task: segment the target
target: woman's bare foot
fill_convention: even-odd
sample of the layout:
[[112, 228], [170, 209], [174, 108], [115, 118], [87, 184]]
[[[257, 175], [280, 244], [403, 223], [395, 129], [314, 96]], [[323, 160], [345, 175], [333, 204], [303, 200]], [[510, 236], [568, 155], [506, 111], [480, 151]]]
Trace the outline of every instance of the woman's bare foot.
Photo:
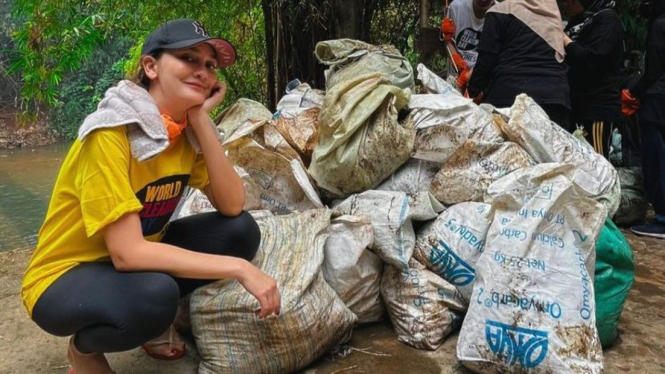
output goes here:
[[69, 342], [67, 357], [69, 362], [72, 367], [70, 374], [116, 374], [110, 367], [108, 362], [103, 354], [99, 353], [95, 353], [83, 354], [77, 350], [74, 344], [74, 337], [72, 336]]
[[156, 338], [142, 345], [143, 350], [151, 357], [162, 360], [175, 360], [184, 356], [186, 352], [186, 347], [172, 324], [167, 331], [159, 337]]

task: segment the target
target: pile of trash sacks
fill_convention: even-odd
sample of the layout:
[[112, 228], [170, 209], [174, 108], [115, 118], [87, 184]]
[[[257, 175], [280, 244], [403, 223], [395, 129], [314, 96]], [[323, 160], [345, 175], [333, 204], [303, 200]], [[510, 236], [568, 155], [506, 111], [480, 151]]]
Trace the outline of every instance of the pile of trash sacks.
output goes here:
[[[299, 370], [349, 338], [354, 326], [389, 318], [400, 341], [419, 349], [436, 350], [451, 333], [460, 330], [456, 355], [463, 365], [479, 373], [602, 373], [602, 347], [614, 342], [623, 305], [633, 281], [633, 255], [625, 239], [611, 220], [621, 202], [621, 184], [616, 169], [588, 146], [550, 121], [543, 110], [527, 95], [519, 95], [510, 109], [475, 104], [421, 64], [417, 68], [419, 95], [411, 66], [393, 47], [375, 46], [352, 40], [335, 40], [318, 43], [315, 53], [321, 63], [328, 65], [326, 92], [293, 81], [273, 114], [257, 102], [241, 99], [215, 120], [225, 147], [247, 189], [246, 210], [253, 214], [262, 231], [261, 247], [253, 263], [276, 279], [282, 295], [281, 315], [259, 320], [255, 315], [259, 303], [235, 281], [220, 281], [195, 291], [190, 300], [191, 323], [202, 360], [198, 374], [241, 373], [285, 373]], [[214, 209], [202, 193], [190, 190], [176, 217], [182, 217]]]

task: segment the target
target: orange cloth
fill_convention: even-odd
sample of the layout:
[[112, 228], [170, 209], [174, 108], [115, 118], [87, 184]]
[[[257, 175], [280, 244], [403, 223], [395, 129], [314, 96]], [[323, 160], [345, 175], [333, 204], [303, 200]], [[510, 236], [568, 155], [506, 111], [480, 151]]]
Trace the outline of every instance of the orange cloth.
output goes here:
[[638, 100], [632, 96], [628, 89], [624, 89], [621, 91], [622, 105], [622, 114], [626, 116], [631, 116], [636, 112], [639, 107], [639, 100]]
[[441, 31], [444, 37], [445, 42], [446, 41], [451, 41], [454, 37], [456, 30], [456, 26], [453, 20], [449, 18], [444, 18], [441, 25]]
[[172, 117], [166, 114], [161, 114], [162, 118], [164, 121], [168, 134], [169, 142], [172, 142], [178, 138], [178, 137], [187, 126], [187, 122], [186, 117], [181, 124], [174, 121]]
[[472, 74], [472, 70], [466, 68], [462, 70], [461, 69], [458, 76], [457, 83], [459, 88], [462, 92], [466, 91], [467, 86], [470, 80], [471, 74]]

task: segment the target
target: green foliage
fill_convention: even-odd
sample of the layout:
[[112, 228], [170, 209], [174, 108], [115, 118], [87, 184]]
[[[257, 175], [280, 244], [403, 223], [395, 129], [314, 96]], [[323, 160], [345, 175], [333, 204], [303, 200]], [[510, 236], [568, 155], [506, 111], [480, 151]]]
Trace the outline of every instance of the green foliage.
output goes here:
[[640, 0], [626, 0], [617, 2], [617, 11], [623, 23], [625, 31], [625, 42], [627, 51], [640, 50], [644, 50], [647, 32], [647, 22], [639, 16], [639, 6]]
[[[44, 104], [54, 109], [58, 132], [69, 137], [72, 133], [65, 125], [64, 114], [73, 116], [70, 122], [79, 122], [80, 112], [89, 109], [90, 105], [83, 105], [83, 97], [93, 94], [94, 80], [98, 75], [92, 75], [89, 79], [81, 76], [86, 69], [81, 67], [95, 52], [108, 46], [109, 40], [126, 38], [134, 42], [126, 46], [120, 60], [104, 61], [109, 77], [121, 78], [116, 71], [130, 75], [135, 72], [143, 40], [147, 34], [165, 21], [176, 18], [194, 18], [204, 23], [211, 35], [220, 35], [228, 39], [236, 46], [239, 58], [236, 65], [223, 71], [221, 78], [227, 82], [229, 87], [227, 103], [239, 97], [246, 97], [265, 102], [265, 48], [263, 14], [258, 0], [236, 1], [221, 0], [209, 1], [176, 1], [90, 0], [84, 1], [62, 0], [15, 0], [12, 15], [18, 25], [13, 34], [14, 47], [11, 53], [10, 73], [20, 73], [22, 81], [20, 109], [25, 117], [37, 113], [37, 109]], [[87, 99], [96, 105], [95, 96]], [[124, 56], [129, 49], [130, 57]]]
[[59, 87], [58, 94], [59, 102], [51, 111], [51, 127], [60, 137], [71, 140], [76, 137], [78, 128], [86, 116], [94, 111], [106, 90], [123, 78], [124, 74], [123, 69], [131, 41], [127, 38], [118, 38], [109, 40], [94, 52], [90, 58], [85, 61], [77, 71], [68, 74]]
[[[226, 82], [229, 88], [225, 105], [229, 105], [239, 98], [244, 97], [267, 103], [267, 57], [265, 21], [261, 0], [192, 0], [188, 1], [158, 0], [13, 0], [10, 26], [13, 30], [10, 57], [9, 73], [21, 80], [20, 103], [23, 120], [29, 120], [45, 106], [52, 109], [53, 127], [63, 136], [72, 137], [83, 116], [93, 110], [106, 88], [122, 77], [135, 73], [144, 38], [161, 23], [174, 18], [194, 18], [205, 24], [210, 34], [227, 38], [236, 46], [238, 58], [237, 64], [220, 72], [220, 79]], [[414, 65], [423, 58], [414, 49], [419, 16], [419, 0], [375, 0], [366, 2], [374, 9], [370, 30], [370, 42], [376, 44], [393, 44]], [[308, 38], [312, 44], [319, 40], [315, 34], [306, 32], [310, 28], [330, 28], [328, 16], [333, 13], [332, 2], [324, 0], [268, 1], [272, 10], [288, 6], [291, 12], [277, 12], [276, 21], [304, 30], [297, 37]], [[618, 1], [617, 9], [626, 29], [626, 51], [642, 50], [646, 36], [646, 22], [637, 16], [639, 0]], [[282, 56], [269, 56], [276, 61], [297, 61], [311, 62], [310, 59], [287, 59], [285, 53], [312, 54], [313, 50], [287, 50], [292, 48], [282, 44], [276, 51]], [[427, 62], [432, 70], [441, 73], [445, 67], [445, 57], [440, 55]], [[288, 75], [306, 67], [289, 62]], [[439, 14], [432, 18], [431, 26], [437, 27], [441, 19]], [[277, 76], [287, 75], [287, 71], [276, 71]], [[442, 3], [434, 2], [434, 13]], [[295, 45], [310, 45], [300, 40]]]
[[418, 20], [419, 14], [418, 1], [408, 0], [381, 0], [372, 20], [370, 36], [371, 42], [377, 44], [392, 44], [405, 55], [408, 52], [413, 52], [413, 39], [410, 46], [409, 40], [414, 37], [418, 28]]
[[85, 5], [80, 3], [67, 4], [63, 2], [44, 2], [37, 0], [21, 0], [14, 3], [13, 15], [21, 24], [13, 33], [14, 46], [8, 73], [20, 72], [22, 81], [20, 108], [26, 112], [34, 113], [41, 102], [53, 107], [58, 104], [58, 87], [64, 74], [80, 67], [82, 61], [91, 55], [97, 44], [102, 38], [98, 28], [103, 19], [101, 15]]

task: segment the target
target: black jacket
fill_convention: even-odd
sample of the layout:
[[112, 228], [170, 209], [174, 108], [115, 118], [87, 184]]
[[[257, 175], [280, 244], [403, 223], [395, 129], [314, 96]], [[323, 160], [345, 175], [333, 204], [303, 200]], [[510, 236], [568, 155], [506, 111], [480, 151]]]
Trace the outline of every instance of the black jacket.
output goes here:
[[661, 14], [659, 17], [651, 21], [649, 25], [646, 48], [644, 73], [640, 79], [630, 90], [634, 97], [640, 98], [645, 95], [665, 95], [665, 14]]
[[484, 92], [484, 101], [498, 107], [506, 107], [512, 105], [517, 95], [525, 92], [539, 104], [560, 104], [570, 109], [569, 87], [565, 64], [557, 62], [554, 49], [524, 23], [512, 15], [489, 12], [486, 16], [478, 49], [479, 55], [468, 88], [469, 96], [476, 97], [479, 93]]
[[[581, 121], [589, 120], [618, 121], [622, 119], [620, 90], [621, 78], [621, 69], [624, 46], [623, 42], [624, 32], [621, 21], [617, 13], [612, 9], [606, 9], [597, 13], [588, 20], [574, 42], [570, 43], [566, 48], [566, 61], [569, 66], [568, 73], [572, 108], [571, 119]], [[569, 24], [568, 29], [576, 25], [574, 21]]]

